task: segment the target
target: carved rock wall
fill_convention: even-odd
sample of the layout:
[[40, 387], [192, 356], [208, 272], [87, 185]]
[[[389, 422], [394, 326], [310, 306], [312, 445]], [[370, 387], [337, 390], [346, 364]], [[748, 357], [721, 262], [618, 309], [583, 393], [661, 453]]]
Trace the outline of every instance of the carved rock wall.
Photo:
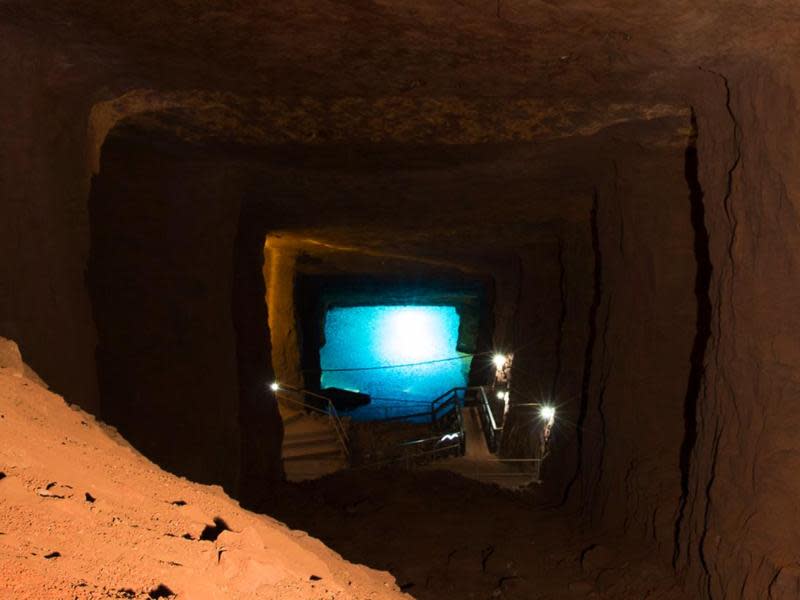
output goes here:
[[84, 275], [89, 239], [87, 214], [85, 208], [89, 187], [89, 174], [85, 164], [86, 124], [89, 103], [69, 60], [56, 48], [11, 28], [0, 27], [0, 158], [0, 197], [2, 204], [0, 226], [0, 335], [16, 340], [30, 365], [60, 394], [92, 411], [99, 407], [93, 350], [95, 337], [89, 301], [84, 285]]
[[105, 148], [102, 172], [94, 179], [90, 201], [92, 241], [88, 281], [99, 336], [97, 352], [102, 399], [101, 417], [113, 425], [144, 454], [166, 468], [196, 481], [220, 483], [234, 491], [239, 467], [239, 394], [236, 339], [233, 320], [234, 242], [237, 233], [240, 195], [223, 170], [198, 160], [184, 160], [130, 144], [114, 144], [112, 140]]
[[692, 449], [677, 565], [685, 571], [698, 596], [712, 598], [792, 598], [800, 596], [800, 507], [800, 449], [796, 427], [800, 421], [800, 312], [800, 280], [798, 212], [800, 208], [800, 165], [798, 104], [800, 81], [784, 61], [731, 65], [701, 75], [705, 93], [698, 105], [699, 161], [713, 274], [708, 292], [711, 308], [710, 334], [704, 362], [705, 372], [697, 399], [696, 422], [697, 436]]

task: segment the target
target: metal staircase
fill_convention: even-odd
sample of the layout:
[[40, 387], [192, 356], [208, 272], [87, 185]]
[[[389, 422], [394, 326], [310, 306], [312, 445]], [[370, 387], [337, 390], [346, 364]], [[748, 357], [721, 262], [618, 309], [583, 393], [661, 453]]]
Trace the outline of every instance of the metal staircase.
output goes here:
[[320, 477], [349, 467], [348, 456], [349, 452], [346, 425], [339, 417], [332, 404], [328, 401], [327, 411], [306, 403], [295, 397], [297, 390], [286, 390], [280, 397], [282, 401], [279, 405], [284, 424], [284, 437], [282, 447], [284, 471], [288, 481], [296, 482]]
[[497, 425], [493, 418], [489, 405], [482, 402], [487, 398], [482, 387], [472, 402], [461, 409], [461, 421], [463, 425], [464, 452], [457, 456], [448, 457], [425, 466], [426, 468], [447, 470], [472, 479], [512, 489], [539, 482], [539, 468], [542, 458], [502, 458], [497, 456], [496, 452], [501, 440], [502, 427]]
[[[356, 465], [358, 469], [379, 468], [385, 466], [402, 466], [406, 468], [432, 468], [449, 470], [474, 479], [513, 488], [539, 481], [539, 468], [544, 456], [516, 458], [500, 458], [497, 454], [501, 446], [503, 430], [502, 413], [490, 400], [485, 387], [459, 388], [449, 390], [432, 401], [427, 410], [381, 419], [380, 424], [390, 427], [392, 422], [430, 420], [424, 434], [413, 439], [401, 439], [390, 445], [390, 451], [379, 459]], [[279, 397], [284, 424], [283, 458], [286, 477], [290, 481], [313, 479], [350, 467], [350, 443], [346, 422], [340, 418], [331, 400], [307, 390], [284, 390]], [[304, 393], [321, 400], [323, 408], [303, 402]]]

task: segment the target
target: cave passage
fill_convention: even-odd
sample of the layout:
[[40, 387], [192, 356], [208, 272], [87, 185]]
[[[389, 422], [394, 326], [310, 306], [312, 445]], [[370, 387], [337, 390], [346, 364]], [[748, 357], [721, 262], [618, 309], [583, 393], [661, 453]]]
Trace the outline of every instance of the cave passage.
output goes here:
[[470, 354], [457, 351], [460, 317], [454, 306], [359, 306], [355, 307], [334, 307], [327, 311], [325, 322], [325, 344], [320, 350], [322, 388], [337, 388], [369, 394], [372, 401], [347, 413], [356, 420], [372, 420], [429, 410], [431, 400], [451, 388], [466, 386], [472, 359]]

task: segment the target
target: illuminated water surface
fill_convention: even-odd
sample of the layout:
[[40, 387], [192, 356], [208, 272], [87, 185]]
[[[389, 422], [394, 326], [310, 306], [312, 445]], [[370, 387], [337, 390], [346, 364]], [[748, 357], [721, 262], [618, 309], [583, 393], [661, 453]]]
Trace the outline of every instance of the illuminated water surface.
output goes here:
[[[368, 393], [372, 398], [371, 404], [348, 413], [355, 419], [366, 420], [429, 409], [431, 400], [449, 389], [467, 385], [471, 356], [456, 351], [460, 318], [453, 306], [364, 306], [333, 308], [328, 311], [325, 324], [325, 344], [320, 351], [322, 374], [322, 387], [333, 387]], [[355, 368], [364, 370], [335, 371]]]

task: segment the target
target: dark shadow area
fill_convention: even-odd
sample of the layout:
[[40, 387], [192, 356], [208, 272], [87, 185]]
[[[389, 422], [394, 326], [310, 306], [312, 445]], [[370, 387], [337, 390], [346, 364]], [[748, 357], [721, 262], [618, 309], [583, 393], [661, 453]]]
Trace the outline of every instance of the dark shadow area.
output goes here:
[[224, 174], [194, 157], [183, 158], [174, 152], [168, 161], [150, 149], [113, 136], [105, 146], [101, 173], [94, 178], [89, 202], [92, 240], [87, 279], [98, 336], [97, 358], [102, 400], [102, 418], [119, 429], [134, 446], [164, 468], [200, 482], [221, 483], [232, 493], [236, 493], [240, 455], [237, 343], [231, 311], [234, 278], [245, 266], [234, 267], [234, 251], [239, 219], [239, 200], [226, 186]]
[[[537, 505], [535, 490], [514, 492], [475, 482], [445, 471], [412, 471], [386, 469], [343, 472], [317, 481], [277, 489], [263, 510], [293, 528], [302, 529], [354, 562], [393, 573], [400, 587], [419, 600], [461, 600], [472, 597], [529, 600], [536, 598], [579, 598], [601, 593], [616, 598], [644, 598], [654, 588], [660, 589], [660, 600], [681, 600], [685, 598], [672, 581], [671, 570], [650, 570], [647, 582], [638, 577], [634, 571], [649, 558], [646, 551], [633, 552], [610, 535], [601, 536], [580, 530], [577, 521], [564, 511], [546, 510]], [[609, 572], [621, 553], [625, 553], [627, 576], [616, 566]]]
[[265, 301], [266, 292], [263, 271], [265, 237], [263, 225], [251, 220], [246, 199], [243, 205], [234, 247], [234, 274], [231, 310], [235, 334], [238, 381], [238, 412], [242, 443], [242, 454], [238, 497], [242, 503], [249, 505], [258, 502], [272, 484], [283, 476], [280, 452], [283, 435], [283, 426], [274, 397], [268, 386], [274, 378], [271, 365], [271, 350], [267, 308]]

